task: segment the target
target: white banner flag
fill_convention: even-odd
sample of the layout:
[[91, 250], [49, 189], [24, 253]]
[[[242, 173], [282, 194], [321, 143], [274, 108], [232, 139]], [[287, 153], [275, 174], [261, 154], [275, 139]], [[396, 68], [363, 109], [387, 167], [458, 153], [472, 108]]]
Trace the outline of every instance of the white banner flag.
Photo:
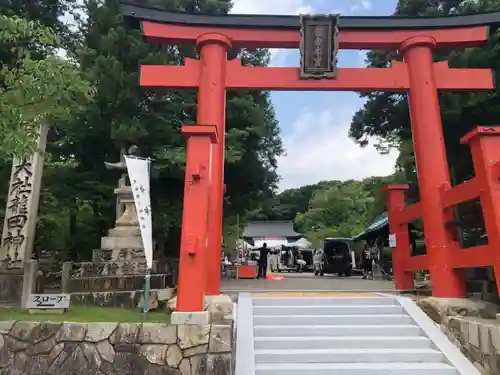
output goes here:
[[145, 254], [147, 265], [148, 268], [152, 268], [153, 256], [152, 222], [152, 216], [150, 198], [150, 180], [149, 171], [151, 162], [149, 159], [133, 157], [134, 156], [125, 156], [126, 164], [131, 186], [138, 218]]

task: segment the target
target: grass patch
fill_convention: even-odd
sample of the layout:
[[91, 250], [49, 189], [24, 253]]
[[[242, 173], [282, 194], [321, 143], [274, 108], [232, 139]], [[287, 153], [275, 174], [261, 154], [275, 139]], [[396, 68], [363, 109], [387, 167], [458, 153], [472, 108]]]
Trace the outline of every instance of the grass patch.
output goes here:
[[[143, 313], [138, 309], [113, 308], [94, 306], [80, 306], [76, 305], [71, 307], [66, 313], [60, 314], [51, 314], [47, 312], [36, 314], [30, 314], [28, 309], [14, 308], [0, 308], [0, 321], [13, 320], [35, 321], [78, 322], [139, 322], [143, 322]], [[169, 323], [170, 319], [169, 313], [161, 312], [149, 312], [147, 322]]]

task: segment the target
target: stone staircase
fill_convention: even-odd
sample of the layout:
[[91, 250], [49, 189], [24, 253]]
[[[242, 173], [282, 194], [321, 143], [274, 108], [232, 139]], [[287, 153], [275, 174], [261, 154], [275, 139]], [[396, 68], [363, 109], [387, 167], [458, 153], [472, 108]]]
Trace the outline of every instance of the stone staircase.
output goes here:
[[306, 298], [254, 298], [248, 294], [240, 296], [238, 304], [238, 317], [236, 375], [437, 375], [480, 375], [479, 371], [473, 366], [433, 323], [411, 300], [400, 297], [384, 297], [380, 296], [344, 298]]

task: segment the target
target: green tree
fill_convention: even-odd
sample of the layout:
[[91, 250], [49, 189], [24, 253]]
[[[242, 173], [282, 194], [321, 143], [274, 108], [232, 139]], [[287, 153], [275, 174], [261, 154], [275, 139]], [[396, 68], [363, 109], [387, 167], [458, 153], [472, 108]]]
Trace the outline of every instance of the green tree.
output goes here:
[[297, 214], [295, 222], [299, 231], [306, 234], [306, 236], [314, 245], [318, 245], [320, 241], [329, 236], [343, 236], [350, 237], [362, 231], [365, 227], [368, 221], [369, 210], [375, 199], [364, 182], [351, 180], [342, 183], [334, 182], [331, 186], [318, 189], [314, 193], [310, 201], [307, 212]]
[[[61, 21], [64, 13], [70, 10], [72, 0], [67, 1], [63, 0], [37, 1], [17, 1], [7, 0], [0, 3], [0, 15], [10, 18], [15, 17], [21, 18], [27, 21], [36, 21], [45, 27], [49, 27], [52, 31], [53, 29], [57, 35], [67, 40], [68, 30]], [[0, 186], [0, 217], [3, 217], [3, 210], [6, 203], [8, 185], [11, 169], [11, 158], [0, 157], [0, 180], [5, 182], [2, 188]], [[0, 43], [0, 69], [2, 69], [7, 65], [12, 66], [16, 66], [17, 56], [17, 49], [12, 50], [9, 44]], [[47, 51], [54, 51], [46, 45], [32, 44], [24, 45], [29, 51], [31, 60], [39, 60], [46, 56]]]
[[[32, 151], [41, 125], [70, 118], [84, 106], [91, 95], [91, 88], [82, 77], [77, 67], [69, 61], [55, 56], [54, 51], [61, 43], [60, 38], [51, 28], [43, 26], [35, 21], [29, 21], [15, 16], [11, 17], [0, 15], [0, 45], [9, 47], [14, 58], [3, 63], [0, 72], [0, 142], [2, 146], [0, 156], [24, 155]], [[37, 45], [39, 50], [45, 50], [46, 58], [36, 60], [32, 58], [30, 49], [31, 45]]]
[[302, 186], [298, 188], [288, 189], [278, 194], [273, 194], [261, 200], [259, 206], [248, 212], [246, 216], [248, 220], [291, 220], [295, 220], [297, 214], [306, 212], [308, 208], [310, 200], [316, 190], [336, 184], [341, 184], [341, 181], [322, 181], [315, 184]]

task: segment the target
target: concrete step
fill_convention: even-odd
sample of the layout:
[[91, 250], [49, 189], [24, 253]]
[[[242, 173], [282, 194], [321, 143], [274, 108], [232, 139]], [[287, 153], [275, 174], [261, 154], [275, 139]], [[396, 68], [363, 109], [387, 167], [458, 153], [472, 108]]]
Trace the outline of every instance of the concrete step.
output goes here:
[[395, 299], [387, 297], [359, 298], [281, 298], [257, 298], [252, 298], [253, 302], [253, 306], [303, 306], [312, 305], [319, 306], [317, 305], [326, 306], [348, 306], [371, 305], [399, 305]]
[[442, 363], [321, 363], [317, 364], [311, 363], [291, 363], [287, 364], [277, 363], [257, 363], [255, 374], [258, 375], [460, 375], [458, 371], [449, 365]]
[[313, 337], [310, 336], [294, 337], [287, 336], [283, 337], [256, 337], [254, 340], [254, 346], [256, 350], [265, 349], [378, 349], [395, 349], [399, 348], [418, 349], [432, 348], [433, 344], [429, 338], [422, 336], [387, 336], [343, 336], [329, 337], [325, 336]]
[[403, 314], [404, 310], [402, 306], [392, 305], [334, 305], [330, 306], [326, 305], [308, 305], [304, 306], [292, 305], [284, 305], [282, 306], [255, 306], [253, 309], [254, 315], [347, 315], [352, 314], [356, 315], [363, 314], [381, 314], [385, 315], [394, 314]]
[[[254, 325], [254, 337], [285, 337], [296, 336], [307, 337], [330, 336], [334, 337], [345, 336], [353, 336], [357, 337], [364, 336], [422, 336], [422, 331], [419, 326], [409, 324], [403, 325], [383, 325], [381, 324], [375, 325], [306, 325]], [[313, 321], [309, 323], [315, 323]]]
[[[410, 299], [378, 296], [373, 297], [341, 295], [337, 299], [334, 294], [314, 295], [309, 296], [305, 293], [287, 298], [272, 296], [247, 297], [246, 312], [249, 324], [239, 321], [250, 347], [250, 362], [241, 360], [238, 375], [479, 375], [472, 364], [461, 355], [458, 349], [445, 343], [447, 339], [419, 309]], [[239, 345], [244, 349], [246, 345]]]
[[423, 362], [428, 363], [443, 362], [444, 358], [442, 353], [433, 349], [309, 349], [261, 349], [255, 351], [255, 359], [256, 363], [352, 363], [421, 363]]
[[322, 325], [356, 325], [360, 326], [367, 325], [398, 325], [413, 324], [413, 319], [407, 315], [355, 315], [350, 315], [254, 315], [254, 324], [263, 326], [266, 325], [304, 325], [313, 324], [317, 326]]

